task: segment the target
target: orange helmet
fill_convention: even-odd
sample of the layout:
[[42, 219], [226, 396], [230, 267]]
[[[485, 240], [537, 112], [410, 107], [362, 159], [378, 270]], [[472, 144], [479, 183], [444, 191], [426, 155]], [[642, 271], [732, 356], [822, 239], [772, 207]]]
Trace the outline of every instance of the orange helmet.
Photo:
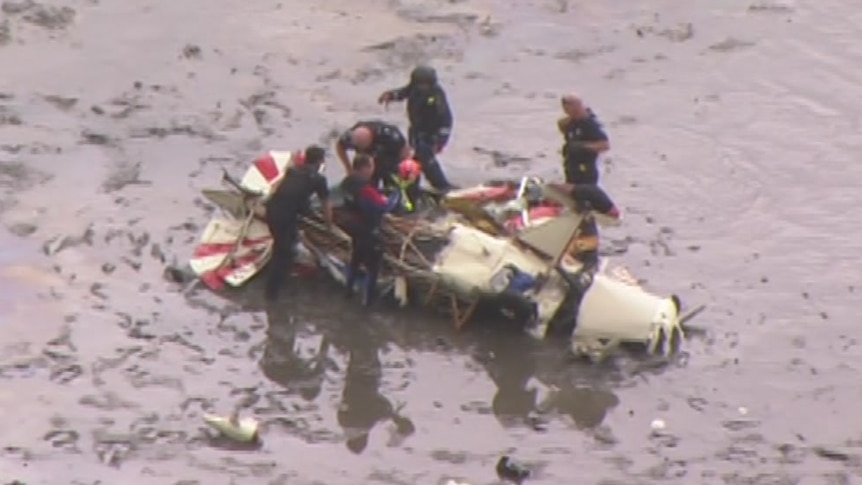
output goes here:
[[398, 167], [398, 171], [399, 177], [403, 180], [407, 180], [412, 181], [418, 179], [422, 174], [421, 167], [418, 162], [410, 158], [404, 160], [400, 163]]

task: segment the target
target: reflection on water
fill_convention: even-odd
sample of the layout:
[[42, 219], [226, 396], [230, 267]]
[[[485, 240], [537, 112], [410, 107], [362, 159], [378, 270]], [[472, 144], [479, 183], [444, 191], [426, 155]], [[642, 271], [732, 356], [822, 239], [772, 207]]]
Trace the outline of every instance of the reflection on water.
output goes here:
[[267, 339], [259, 365], [264, 375], [270, 380], [282, 386], [290, 393], [296, 393], [307, 401], [314, 401], [320, 394], [325, 377], [327, 360], [330, 346], [328, 338], [324, 335], [317, 349], [306, 358], [297, 346], [297, 324], [284, 306], [275, 304], [267, 306], [266, 311], [268, 324], [266, 335]]
[[391, 422], [394, 430], [389, 446], [400, 442], [416, 430], [410, 419], [401, 415], [392, 402], [381, 393], [382, 367], [380, 359], [380, 348], [385, 342], [373, 332], [373, 324], [369, 322], [354, 322], [332, 323], [337, 328], [326, 328], [314, 329], [314, 333], [321, 340], [315, 349], [304, 349], [297, 341], [297, 334], [310, 328], [301, 328], [298, 320], [290, 311], [287, 305], [278, 303], [267, 306], [266, 311], [268, 323], [266, 344], [259, 365], [264, 375], [270, 380], [284, 387], [287, 395], [297, 394], [307, 401], [314, 401], [320, 396], [328, 371], [337, 371], [338, 367], [329, 355], [332, 334], [348, 356], [344, 372], [341, 399], [336, 411], [337, 421], [343, 431], [346, 448], [359, 455], [367, 448], [370, 432], [378, 423]]
[[620, 404], [616, 395], [602, 387], [603, 381], [574, 384], [571, 374], [589, 370], [576, 365], [567, 364], [560, 353], [549, 352], [549, 345], [544, 345], [519, 335], [497, 335], [492, 338], [479, 339], [479, 354], [477, 358], [483, 365], [498, 388], [492, 400], [492, 411], [503, 427], [529, 426], [536, 428], [544, 421], [556, 416], [564, 415], [570, 417], [578, 428], [593, 428], [601, 424], [610, 410]]
[[389, 421], [395, 425], [396, 433], [402, 436], [412, 434], [415, 428], [410, 419], [400, 415], [390, 400], [381, 393], [382, 366], [380, 359], [380, 345], [368, 325], [351, 325], [349, 321], [345, 332], [348, 345], [348, 361], [342, 398], [337, 413], [338, 422], [344, 432], [346, 439], [346, 447], [353, 453], [360, 454], [367, 448], [370, 431], [378, 424]]

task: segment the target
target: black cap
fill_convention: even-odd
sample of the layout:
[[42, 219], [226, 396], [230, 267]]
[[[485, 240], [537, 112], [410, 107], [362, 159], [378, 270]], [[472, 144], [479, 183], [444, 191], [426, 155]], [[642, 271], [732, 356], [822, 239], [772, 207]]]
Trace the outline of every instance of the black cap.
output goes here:
[[305, 163], [310, 164], [319, 164], [323, 162], [325, 157], [325, 149], [317, 145], [313, 145], [306, 148], [304, 153], [304, 157]]

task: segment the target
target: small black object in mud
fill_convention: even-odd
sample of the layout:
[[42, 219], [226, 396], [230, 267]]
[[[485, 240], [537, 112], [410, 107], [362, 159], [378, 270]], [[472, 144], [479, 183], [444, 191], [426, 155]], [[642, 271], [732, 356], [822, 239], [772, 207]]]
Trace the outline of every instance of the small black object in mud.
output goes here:
[[496, 467], [496, 471], [500, 479], [520, 484], [521, 483], [530, 476], [530, 471], [526, 468], [516, 463], [507, 456], [502, 456], [497, 463]]

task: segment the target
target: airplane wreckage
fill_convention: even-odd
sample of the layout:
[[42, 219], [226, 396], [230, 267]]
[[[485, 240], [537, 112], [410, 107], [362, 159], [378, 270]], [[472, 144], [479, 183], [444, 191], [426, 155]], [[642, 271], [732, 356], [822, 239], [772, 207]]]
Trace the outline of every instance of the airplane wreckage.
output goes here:
[[[597, 189], [609, 205], [604, 213], [577, 202], [563, 186], [544, 183], [539, 178], [525, 177], [518, 181], [491, 182], [439, 195], [425, 194], [431, 203], [407, 216], [387, 215], [381, 229], [385, 245], [384, 263], [379, 277], [380, 296], [393, 297], [403, 305], [413, 303], [450, 313], [457, 329], [465, 325], [480, 306], [494, 309], [504, 316], [522, 320], [528, 333], [539, 340], [560, 330], [571, 339], [572, 352], [599, 361], [624, 344], [636, 344], [650, 353], [674, 354], [683, 342], [683, 323], [701, 308], [683, 317], [678, 296], [660, 297], [643, 289], [623, 268], [607, 269], [607, 261], [583, 262], [582, 253], [597, 250], [598, 238], [584, 233], [585, 223], [619, 224], [622, 219], [605, 194]], [[273, 240], [264, 221], [264, 202], [294, 162], [292, 152], [272, 151], [256, 160], [239, 181], [224, 172], [223, 181], [229, 189], [203, 189], [203, 195], [223, 211], [208, 223], [190, 262], [191, 271], [211, 290], [244, 286], [268, 264]], [[331, 191], [335, 228], [328, 230], [319, 218], [302, 218], [296, 272], [323, 270], [337, 282], [344, 285], [351, 244], [349, 236], [341, 230], [347, 217], [337, 188]]]

